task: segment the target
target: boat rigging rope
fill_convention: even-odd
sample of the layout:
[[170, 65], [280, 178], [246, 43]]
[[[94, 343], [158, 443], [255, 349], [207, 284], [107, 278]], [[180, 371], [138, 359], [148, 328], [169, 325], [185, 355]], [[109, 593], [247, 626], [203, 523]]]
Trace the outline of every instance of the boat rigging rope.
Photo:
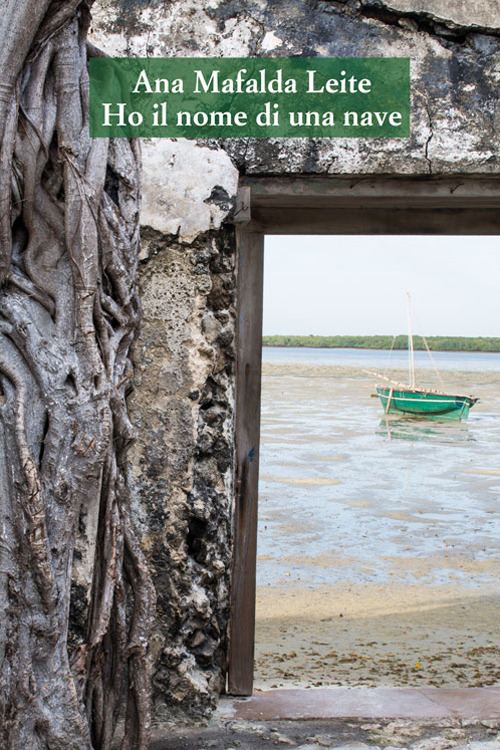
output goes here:
[[[445, 390], [445, 385], [438, 368], [433, 357], [426, 338], [423, 334], [420, 334], [426, 348], [429, 358], [434, 369], [442, 389]], [[413, 313], [416, 319], [419, 329], [423, 330], [418, 316], [414, 311]]]
[[436, 365], [427, 341], [425, 337], [423, 335], [422, 337], [427, 351], [430, 359], [435, 371], [441, 386], [443, 390], [445, 389], [445, 385], [438, 368], [437, 365]]
[[393, 334], [392, 343], [389, 352], [388, 357], [387, 366], [388, 370], [391, 364], [392, 355], [394, 348], [397, 336]]

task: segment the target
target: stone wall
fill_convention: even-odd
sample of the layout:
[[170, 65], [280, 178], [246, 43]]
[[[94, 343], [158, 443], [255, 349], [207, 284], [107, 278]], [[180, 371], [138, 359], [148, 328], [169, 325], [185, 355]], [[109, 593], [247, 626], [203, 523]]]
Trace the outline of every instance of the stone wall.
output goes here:
[[148, 56], [409, 56], [412, 61], [412, 135], [410, 139], [234, 139], [206, 142], [160, 140], [143, 142], [143, 243], [140, 274], [143, 315], [142, 333], [135, 352], [137, 389], [130, 406], [139, 437], [132, 455], [131, 476], [138, 521], [158, 591], [158, 617], [153, 646], [156, 707], [179, 705], [192, 714], [209, 710], [225, 682], [233, 488], [233, 430], [236, 243], [231, 221], [239, 175], [326, 174], [405, 175], [498, 173], [500, 14], [497, 0], [166, 0], [103, 0], [94, 7], [93, 42], [113, 55]]
[[155, 664], [154, 683], [156, 693], [192, 710], [203, 711], [223, 687], [229, 588], [232, 489], [234, 336], [234, 232], [230, 229], [201, 233], [191, 244], [181, 243], [179, 237], [144, 228], [140, 284], [144, 316], [141, 334], [135, 349], [136, 391], [130, 406], [139, 437], [132, 451], [132, 480], [144, 545], [153, 569], [158, 599], [157, 624], [153, 645]]

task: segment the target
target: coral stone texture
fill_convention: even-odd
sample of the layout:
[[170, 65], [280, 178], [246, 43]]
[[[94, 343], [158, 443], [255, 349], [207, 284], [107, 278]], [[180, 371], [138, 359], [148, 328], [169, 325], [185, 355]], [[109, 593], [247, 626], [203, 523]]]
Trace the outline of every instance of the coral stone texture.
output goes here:
[[166, 698], [192, 712], [203, 713], [223, 687], [228, 612], [232, 494], [234, 285], [234, 242], [232, 229], [201, 234], [190, 245], [182, 245], [175, 236], [162, 234], [149, 228], [143, 231], [142, 268], [140, 283], [144, 319], [136, 351], [136, 391], [130, 406], [139, 437], [132, 452], [133, 484], [136, 490], [137, 516], [146, 552], [152, 567], [158, 600], [156, 628], [152, 646], [155, 660], [154, 685], [158, 700]]
[[239, 175], [433, 175], [499, 174], [499, 116], [500, 10], [495, 0], [189, 0], [103, 0], [94, 6], [91, 41], [114, 56], [197, 57], [210, 56], [411, 57], [412, 93], [412, 122], [410, 139], [235, 139], [203, 141], [150, 140], [143, 144], [143, 192], [140, 279], [143, 319], [141, 338], [135, 350], [136, 390], [130, 406], [139, 437], [132, 454], [131, 478], [138, 526], [153, 573], [158, 595], [158, 613], [154, 642], [154, 688], [157, 708], [177, 704], [193, 714], [210, 710], [225, 683], [232, 533], [233, 466], [235, 291], [236, 242], [232, 219]]

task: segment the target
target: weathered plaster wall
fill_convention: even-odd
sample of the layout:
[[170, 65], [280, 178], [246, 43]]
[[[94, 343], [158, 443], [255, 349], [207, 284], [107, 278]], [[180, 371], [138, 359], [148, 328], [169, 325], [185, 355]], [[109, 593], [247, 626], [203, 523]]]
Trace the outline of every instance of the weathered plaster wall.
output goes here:
[[[498, 169], [499, 153], [495, 146], [499, 114], [498, 105], [500, 12], [496, 0], [472, 3], [431, 0], [259, 0], [205, 0], [201, 2], [182, 0], [161, 4], [139, 0], [102, 0], [99, 16], [94, 25], [94, 39], [112, 53], [151, 56], [288, 56], [292, 55], [325, 56], [409, 56], [412, 60], [412, 136], [410, 140], [362, 139], [309, 139], [242, 142], [234, 139], [223, 146], [246, 172], [278, 173], [391, 173], [492, 172]], [[487, 22], [492, 31], [478, 31]]]
[[412, 135], [410, 139], [331, 139], [191, 141], [149, 141], [144, 143], [143, 243], [140, 276], [144, 320], [135, 355], [137, 368], [136, 393], [130, 405], [139, 437], [132, 456], [132, 479], [138, 520], [154, 574], [159, 597], [158, 620], [153, 647], [155, 687], [158, 711], [164, 703], [179, 704], [192, 713], [210, 708], [224, 681], [231, 544], [235, 289], [235, 243], [231, 220], [239, 174], [466, 174], [499, 172], [499, 112], [500, 14], [497, 0], [161, 0], [103, 0], [94, 8], [93, 41], [111, 54], [141, 56], [409, 56], [412, 60]]
[[466, 28], [500, 30], [500, 7], [496, 0], [364, 0], [364, 6], [370, 6], [381, 7], [415, 16], [417, 24], [420, 17], [427, 16], [438, 23], [453, 24]]

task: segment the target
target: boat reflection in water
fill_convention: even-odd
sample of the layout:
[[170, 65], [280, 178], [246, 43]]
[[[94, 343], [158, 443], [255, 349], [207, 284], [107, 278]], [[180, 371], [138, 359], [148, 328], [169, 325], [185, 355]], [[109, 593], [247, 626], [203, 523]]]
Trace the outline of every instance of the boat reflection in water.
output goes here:
[[445, 419], [441, 421], [436, 419], [424, 420], [420, 417], [395, 417], [385, 416], [380, 422], [377, 434], [392, 440], [424, 441], [444, 443], [451, 443], [475, 441], [473, 434], [469, 432], [468, 425], [462, 422], [450, 421]]

